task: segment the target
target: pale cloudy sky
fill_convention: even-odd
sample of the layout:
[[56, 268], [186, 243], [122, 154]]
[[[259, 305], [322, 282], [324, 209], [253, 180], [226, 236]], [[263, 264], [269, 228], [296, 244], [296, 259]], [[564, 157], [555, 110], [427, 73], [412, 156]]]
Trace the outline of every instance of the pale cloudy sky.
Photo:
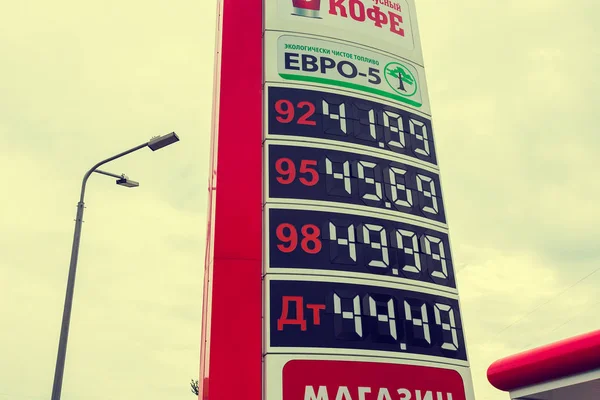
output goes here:
[[[0, 206], [0, 400], [48, 399], [51, 391], [75, 212], [82, 174], [97, 161], [163, 133], [178, 131], [183, 141], [158, 152], [140, 151], [104, 168], [142, 182], [138, 189], [121, 189], [111, 178], [95, 175], [89, 185], [62, 399], [192, 399], [187, 382], [198, 374], [207, 180], [216, 0], [189, 1], [129, 0], [95, 2], [25, 0], [3, 4], [0, 16], [0, 160], [3, 188]], [[600, 255], [600, 190], [597, 177], [600, 143], [596, 120], [600, 101], [599, 1], [593, 0], [560, 1], [556, 0], [418, 0], [417, 5], [446, 202], [477, 400], [505, 400], [509, 396], [490, 387], [484, 370], [496, 358], [600, 327]]]

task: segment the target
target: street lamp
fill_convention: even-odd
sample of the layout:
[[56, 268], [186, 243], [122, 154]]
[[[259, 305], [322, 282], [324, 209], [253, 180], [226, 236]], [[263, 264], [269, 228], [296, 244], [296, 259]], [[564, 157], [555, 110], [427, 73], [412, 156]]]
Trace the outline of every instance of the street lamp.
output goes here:
[[99, 170], [97, 168], [104, 164], [124, 156], [141, 149], [147, 147], [154, 151], [160, 149], [180, 140], [174, 132], [168, 134], [151, 138], [150, 141], [144, 143], [97, 163], [88, 171], [84, 175], [81, 188], [80, 197], [77, 207], [74, 236], [73, 240], [67, 285], [62, 320], [58, 351], [53, 384], [51, 400], [60, 400], [61, 396], [62, 385], [69, 329], [73, 297], [77, 263], [83, 219], [84, 203], [84, 198], [87, 180], [93, 172], [117, 178], [116, 184], [126, 187], [135, 187], [140, 186], [138, 182], [130, 180], [124, 174], [118, 175]]

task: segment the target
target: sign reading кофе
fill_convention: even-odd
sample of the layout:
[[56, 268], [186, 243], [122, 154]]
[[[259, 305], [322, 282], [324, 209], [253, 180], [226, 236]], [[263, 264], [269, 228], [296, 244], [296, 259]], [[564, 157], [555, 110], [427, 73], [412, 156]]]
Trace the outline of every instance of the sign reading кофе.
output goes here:
[[423, 65], [417, 20], [414, 11], [414, 2], [405, 0], [270, 0], [265, 2], [264, 12], [266, 30], [271, 30], [309, 34], [317, 36], [341, 39], [349, 43], [358, 43], [411, 60], [417, 64]]

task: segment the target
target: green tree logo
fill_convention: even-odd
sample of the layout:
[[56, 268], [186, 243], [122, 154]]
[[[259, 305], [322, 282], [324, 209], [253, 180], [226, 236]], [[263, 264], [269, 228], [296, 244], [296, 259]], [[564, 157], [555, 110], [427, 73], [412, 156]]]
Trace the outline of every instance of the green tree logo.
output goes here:
[[414, 95], [417, 91], [417, 80], [411, 71], [403, 64], [396, 62], [389, 62], [384, 69], [384, 73], [386, 81], [391, 88], [397, 93], [403, 96], [409, 97]]

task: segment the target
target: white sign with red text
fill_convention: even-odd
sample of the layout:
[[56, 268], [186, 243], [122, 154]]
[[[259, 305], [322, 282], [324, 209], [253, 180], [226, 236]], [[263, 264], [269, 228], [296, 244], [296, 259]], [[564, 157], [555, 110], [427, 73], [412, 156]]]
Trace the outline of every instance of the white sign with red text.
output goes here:
[[426, 362], [363, 357], [300, 355], [277, 355], [267, 354], [266, 373], [272, 378], [264, 389], [264, 400], [460, 400], [473, 399], [472, 382], [468, 368], [448, 365], [442, 366]]
[[414, 11], [414, 0], [265, 0], [265, 29], [304, 33], [327, 37], [342, 38], [348, 41], [374, 47], [412, 61], [418, 64], [423, 65], [416, 18]]

